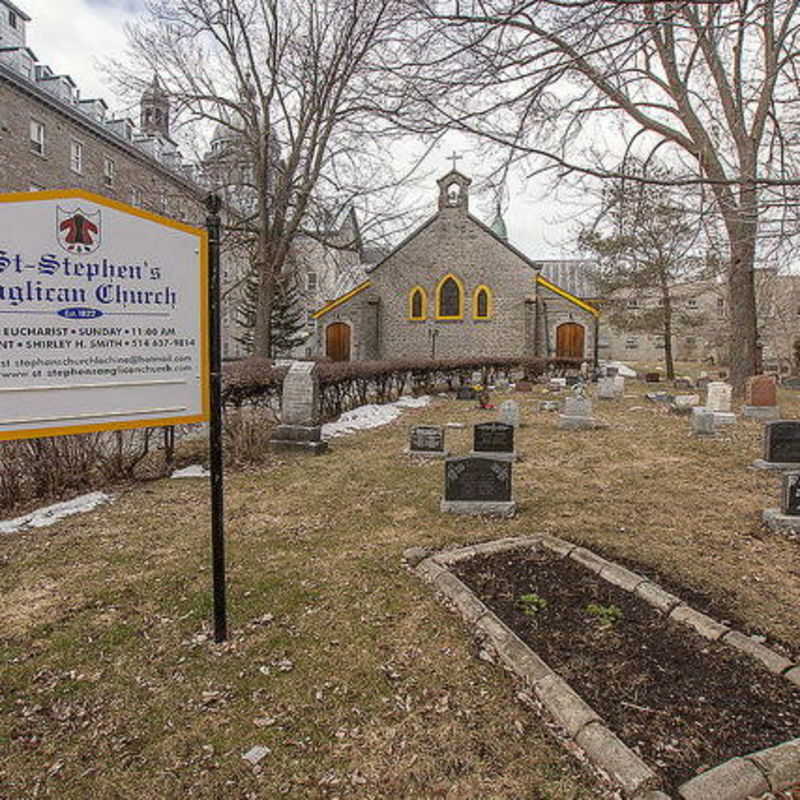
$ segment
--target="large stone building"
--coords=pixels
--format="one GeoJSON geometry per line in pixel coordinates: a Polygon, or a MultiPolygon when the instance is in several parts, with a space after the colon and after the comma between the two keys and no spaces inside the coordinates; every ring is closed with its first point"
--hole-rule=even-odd
{"type": "MultiPolygon", "coordinates": [[[[10,0],[0,0],[0,193],[79,188],[199,227],[205,224],[204,199],[212,185],[199,166],[184,162],[170,131],[170,103],[156,76],[141,96],[139,120],[110,116],[107,103],[101,98],[83,98],[71,76],[58,73],[38,60],[26,43],[26,26],[32,19],[10,0]]],[[[242,354],[236,339],[235,290],[227,292],[223,305],[223,354],[228,357],[242,354]]],[[[243,269],[236,258],[223,255],[224,281],[235,285],[243,269]]]]}
{"type": "Polygon", "coordinates": [[[446,357],[490,355],[509,357],[538,356],[569,356],[594,361],[598,313],[593,306],[544,277],[540,265],[509,244],[500,218],[490,228],[469,213],[469,178],[453,169],[438,181],[438,211],[382,260],[367,269],[365,281],[326,304],[313,315],[317,323],[315,350],[335,360],[388,359],[406,357],[446,357]]]}

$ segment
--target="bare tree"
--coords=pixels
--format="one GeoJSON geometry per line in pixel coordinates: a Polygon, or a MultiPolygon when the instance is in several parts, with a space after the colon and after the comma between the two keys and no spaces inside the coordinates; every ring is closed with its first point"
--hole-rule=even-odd
{"type": "Polygon", "coordinates": [[[421,131],[447,126],[470,132],[507,149],[510,159],[526,159],[534,172],[551,170],[557,182],[575,174],[615,177],[620,157],[635,155],[646,165],[655,153],[674,168],[667,184],[702,187],[720,215],[726,236],[731,323],[731,378],[739,390],[756,366],[756,303],[753,271],[764,208],[793,217],[792,234],[797,230],[793,203],[799,183],[792,148],[797,138],[799,0],[736,0],[704,3],[616,0],[412,0],[427,28],[409,44],[415,47],[414,70],[427,63],[428,82],[417,85],[416,99],[426,111],[407,123],[421,131]]]}
{"type": "Polygon", "coordinates": [[[674,307],[677,287],[685,294],[685,284],[707,278],[712,270],[703,246],[702,229],[691,208],[681,202],[675,191],[636,180],[644,174],[665,179],[670,175],[668,170],[655,166],[646,171],[639,164],[639,169],[629,171],[625,178],[607,182],[603,187],[600,212],[592,225],[583,229],[578,236],[579,245],[597,259],[595,278],[600,296],[608,300],[605,308],[610,324],[626,329],[647,331],[660,330],[664,343],[664,360],[668,379],[674,379],[673,337],[676,327],[698,326],[701,321],[697,314],[687,316],[674,307]]]}
{"type": "MultiPolygon", "coordinates": [[[[241,231],[252,238],[252,257],[259,280],[254,332],[254,352],[270,354],[270,321],[275,283],[287,265],[293,238],[308,224],[363,195],[396,187],[399,178],[385,158],[385,148],[395,131],[375,113],[375,97],[392,75],[385,66],[393,32],[399,21],[397,0],[147,0],[145,18],[128,29],[134,64],[116,64],[116,75],[129,85],[158,74],[176,109],[176,118],[184,125],[206,124],[215,144],[203,163],[206,180],[241,210],[241,231]]],[[[399,213],[395,198],[393,214],[399,213]]]]}

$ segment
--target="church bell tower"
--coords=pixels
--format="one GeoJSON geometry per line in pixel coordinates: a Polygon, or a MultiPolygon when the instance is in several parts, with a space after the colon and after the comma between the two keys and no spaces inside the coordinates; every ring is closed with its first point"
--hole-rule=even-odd
{"type": "Polygon", "coordinates": [[[147,136],[159,136],[166,139],[170,139],[169,120],[169,99],[167,94],[161,86],[158,76],[154,74],[151,84],[145,90],[142,95],[140,105],[140,132],[147,136]]]}

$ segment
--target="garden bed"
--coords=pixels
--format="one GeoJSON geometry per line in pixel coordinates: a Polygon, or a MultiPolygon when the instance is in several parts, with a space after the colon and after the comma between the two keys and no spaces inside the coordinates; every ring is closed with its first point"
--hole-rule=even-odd
{"type": "Polygon", "coordinates": [[[728,759],[782,743],[800,735],[800,692],[785,680],[724,643],[710,641],[666,617],[638,597],[603,580],[580,565],[546,551],[525,549],[477,556],[453,565],[453,572],[600,715],[611,729],[652,767],[660,770],[668,786],[675,787],[728,759]]]}

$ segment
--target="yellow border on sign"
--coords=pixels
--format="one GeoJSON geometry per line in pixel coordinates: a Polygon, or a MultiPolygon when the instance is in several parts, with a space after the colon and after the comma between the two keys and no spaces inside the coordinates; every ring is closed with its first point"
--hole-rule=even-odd
{"type": "Polygon", "coordinates": [[[75,198],[79,198],[163,225],[198,237],[200,278],[200,384],[202,408],[202,413],[181,416],[100,423],[46,428],[0,431],[0,441],[77,434],[104,431],[198,423],[208,421],[210,414],[210,369],[208,301],[209,282],[208,267],[208,234],[206,230],[194,227],[170,218],[137,208],[117,200],[80,189],[64,189],[0,194],[0,203],[29,202],[75,198]]]}

